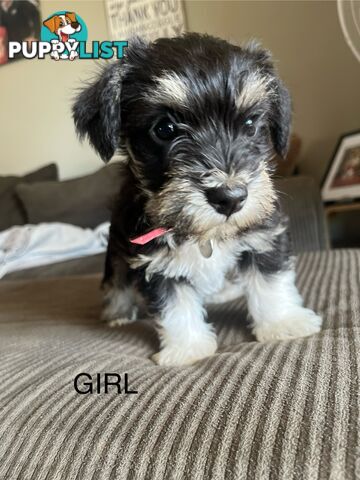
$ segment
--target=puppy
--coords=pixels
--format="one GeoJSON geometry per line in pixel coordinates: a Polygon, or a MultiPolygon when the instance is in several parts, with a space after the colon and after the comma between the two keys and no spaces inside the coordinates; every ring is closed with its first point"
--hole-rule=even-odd
{"type": "Polygon", "coordinates": [[[135,321],[143,308],[157,319],[161,349],[153,358],[160,366],[189,364],[215,353],[217,348],[216,334],[206,319],[205,305],[210,302],[223,302],[242,295],[246,296],[254,334],[260,342],[292,339],[317,333],[322,319],[304,306],[295,284],[294,262],[290,251],[286,220],[281,211],[271,178],[271,160],[275,153],[285,156],[288,146],[291,111],[289,94],[274,69],[270,54],[255,43],[240,48],[217,38],[188,33],[178,38],[162,39],[148,44],[137,41],[128,48],[126,59],[108,65],[99,77],[79,95],[73,107],[75,124],[80,137],[87,136],[92,145],[105,161],[109,160],[118,148],[126,157],[121,191],[114,207],[103,284],[106,290],[103,317],[115,325],[135,321]]]}
{"type": "MultiPolygon", "coordinates": [[[[55,15],[43,22],[43,25],[47,27],[50,31],[58,36],[60,42],[75,42],[75,40],[70,38],[71,35],[81,30],[81,26],[76,18],[76,14],[71,12],[66,12],[65,14],[59,15],[55,15]]],[[[69,58],[69,60],[74,60],[79,54],[75,51],[71,51],[69,56],[65,53],[60,56],[58,52],[55,51],[51,53],[51,57],[56,60],[58,60],[61,58],[69,58]]]]}

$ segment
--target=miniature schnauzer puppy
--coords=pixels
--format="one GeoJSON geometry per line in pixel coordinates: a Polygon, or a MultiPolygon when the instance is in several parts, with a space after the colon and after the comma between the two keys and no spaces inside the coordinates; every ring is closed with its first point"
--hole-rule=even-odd
{"type": "Polygon", "coordinates": [[[189,364],[215,353],[217,348],[216,334],[206,319],[205,304],[215,302],[223,302],[245,294],[255,337],[262,342],[291,339],[314,334],[320,330],[321,318],[303,305],[295,283],[294,262],[290,252],[286,218],[281,212],[271,178],[271,161],[275,153],[284,156],[288,148],[291,114],[289,93],[275,72],[270,53],[253,42],[241,48],[207,35],[187,34],[180,37],[147,43],[137,40],[128,48],[125,60],[107,65],[95,82],[80,93],[73,107],[75,124],[80,137],[86,137],[106,162],[118,150],[126,156],[120,192],[113,211],[103,284],[106,288],[103,317],[115,325],[135,321],[144,308],[158,320],[161,349],[153,358],[160,366],[189,364]]]}

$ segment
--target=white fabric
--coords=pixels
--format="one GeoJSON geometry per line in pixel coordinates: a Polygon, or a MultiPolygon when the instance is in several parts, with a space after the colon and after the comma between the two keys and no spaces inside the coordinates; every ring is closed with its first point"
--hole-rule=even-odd
{"type": "Polygon", "coordinates": [[[107,222],[99,225],[96,229],[84,229],[73,225],[61,223],[44,223],[36,225],[15,226],[0,233],[0,278],[13,271],[59,262],[65,260],[101,253],[105,251],[107,244],[110,224],[107,222]]]}

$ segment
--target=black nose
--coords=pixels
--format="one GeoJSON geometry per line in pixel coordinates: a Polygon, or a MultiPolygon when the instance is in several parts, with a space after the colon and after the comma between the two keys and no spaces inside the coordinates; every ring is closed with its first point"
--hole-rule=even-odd
{"type": "Polygon", "coordinates": [[[218,213],[225,215],[228,217],[242,208],[245,203],[248,193],[246,186],[242,186],[232,190],[224,187],[214,188],[209,189],[205,191],[208,201],[218,213]]]}
{"type": "Polygon", "coordinates": [[[79,27],[79,23],[76,21],[74,22],[73,23],[72,21],[71,26],[75,29],[79,27]]]}

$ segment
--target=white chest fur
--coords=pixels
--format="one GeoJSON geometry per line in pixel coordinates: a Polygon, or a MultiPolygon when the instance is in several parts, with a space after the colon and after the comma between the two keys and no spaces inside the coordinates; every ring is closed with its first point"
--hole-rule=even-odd
{"type": "Polygon", "coordinates": [[[146,271],[146,275],[149,279],[154,273],[160,273],[167,277],[176,279],[185,278],[192,284],[201,295],[207,296],[219,291],[223,286],[226,273],[236,265],[236,255],[238,248],[238,244],[234,239],[220,243],[214,242],[212,255],[207,259],[201,254],[198,244],[192,241],[188,241],[178,247],[171,249],[165,248],[151,255],[140,255],[137,259],[135,266],[142,264],[147,264],[146,271]]]}

